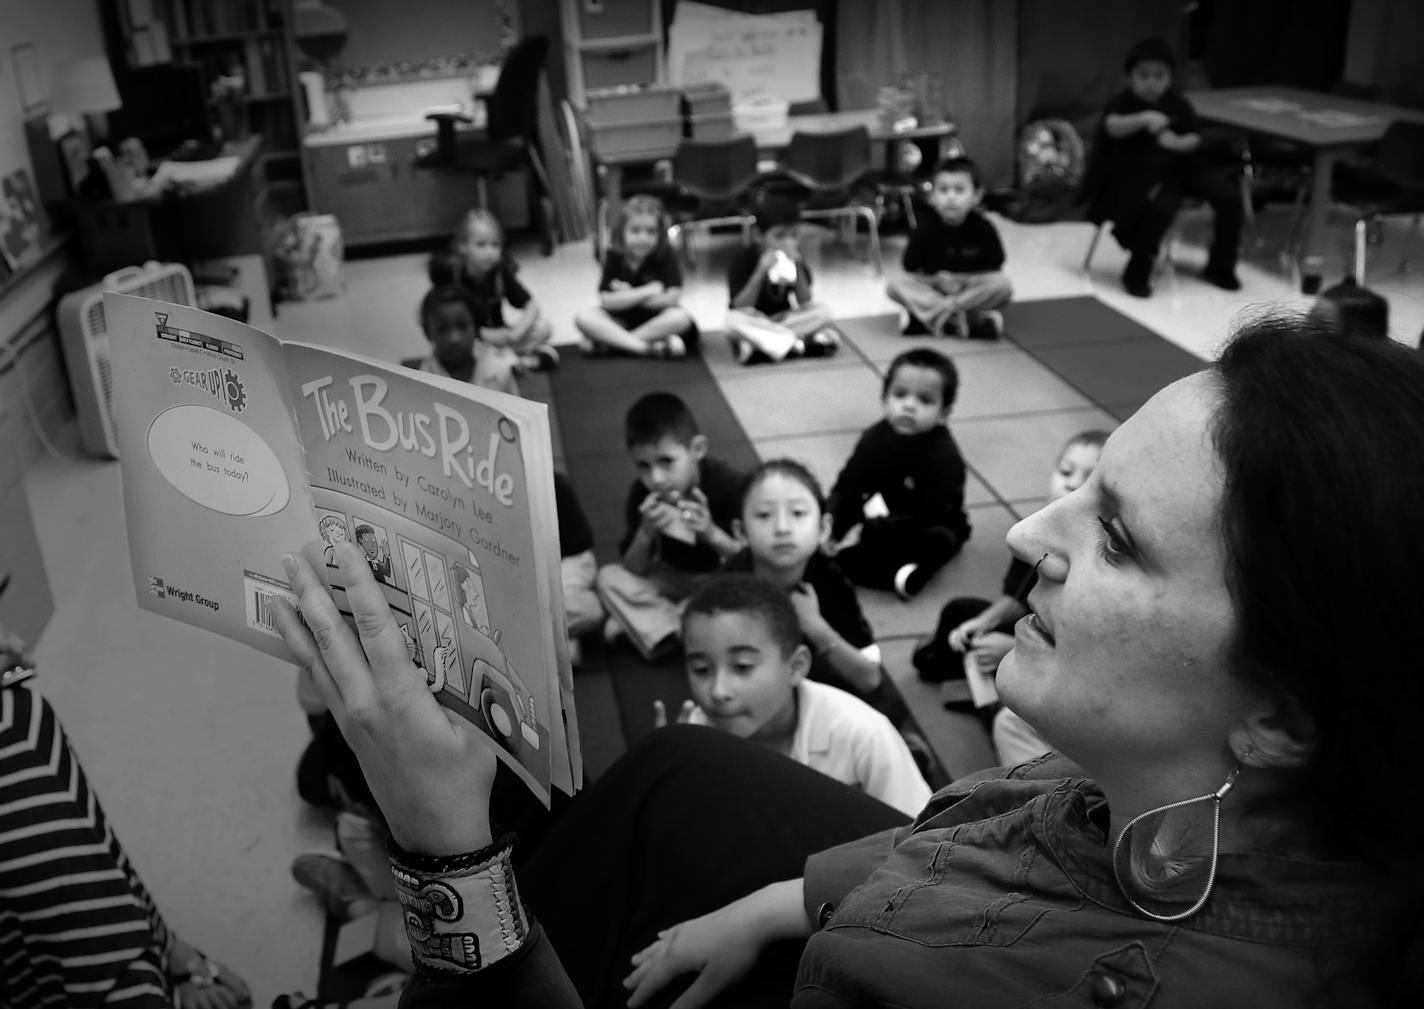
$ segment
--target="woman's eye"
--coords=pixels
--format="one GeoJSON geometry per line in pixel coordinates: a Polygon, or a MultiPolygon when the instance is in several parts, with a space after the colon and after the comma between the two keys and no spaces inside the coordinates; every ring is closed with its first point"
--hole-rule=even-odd
{"type": "Polygon", "coordinates": [[[1128,559],[1132,554],[1131,546],[1124,536],[1116,529],[1110,519],[1100,516],[1096,518],[1104,533],[1100,546],[1103,555],[1110,560],[1128,559]]]}

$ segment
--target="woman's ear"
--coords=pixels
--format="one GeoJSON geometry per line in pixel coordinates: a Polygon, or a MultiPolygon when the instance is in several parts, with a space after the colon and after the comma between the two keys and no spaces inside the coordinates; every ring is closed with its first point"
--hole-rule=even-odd
{"type": "Polygon", "coordinates": [[[1253,710],[1230,734],[1230,744],[1238,759],[1246,766],[1280,769],[1296,769],[1305,765],[1316,751],[1317,737],[1315,721],[1296,701],[1288,699],[1272,704],[1266,703],[1253,710]]]}

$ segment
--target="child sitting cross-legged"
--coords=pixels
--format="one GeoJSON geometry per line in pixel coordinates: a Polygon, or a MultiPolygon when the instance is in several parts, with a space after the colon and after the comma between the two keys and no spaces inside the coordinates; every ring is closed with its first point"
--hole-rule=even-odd
{"type": "Polygon", "coordinates": [[[955,157],[942,160],[934,169],[928,201],[935,213],[923,216],[906,247],[903,257],[904,275],[887,280],[887,296],[906,308],[910,318],[904,330],[905,335],[926,334],[995,339],[1003,332],[1003,318],[997,310],[1011,299],[1012,287],[1002,268],[1006,257],[995,225],[977,209],[985,193],[977,165],[966,157],[955,157]]]}
{"type": "Polygon", "coordinates": [[[959,552],[972,530],[963,506],[966,467],[946,422],[958,389],[958,372],[947,356],[928,348],[916,348],[898,355],[891,363],[882,385],[883,418],[862,434],[831,492],[831,551],[852,582],[871,588],[892,589],[905,600],[915,595],[959,552]]]}
{"type": "Polygon", "coordinates": [[[669,392],[647,393],[630,407],[625,420],[625,442],[638,473],[629,490],[625,509],[626,533],[621,543],[621,561],[605,565],[598,572],[597,589],[609,616],[604,633],[608,642],[625,635],[645,658],[652,659],[675,649],[680,629],[680,604],[740,546],[729,532],[740,498],[742,475],[708,455],[708,443],[686,403],[669,392]]]}
{"type": "Polygon", "coordinates": [[[650,196],[634,196],[624,203],[612,246],[606,251],[599,287],[599,305],[579,312],[574,323],[585,339],[584,351],[591,353],[614,351],[640,356],[681,358],[697,348],[697,326],[689,313],[679,303],[683,279],[681,268],[668,242],[669,218],[661,203],[650,196]]]}
{"type": "Polygon", "coordinates": [[[403,359],[401,364],[424,372],[441,375],[482,387],[515,395],[520,394],[516,376],[519,366],[518,356],[510,348],[492,345],[481,339],[476,320],[476,306],[470,294],[463,288],[451,284],[434,287],[423,297],[419,310],[419,319],[423,333],[431,346],[431,354],[403,359]]]}
{"type": "MultiPolygon", "coordinates": [[[[689,599],[681,617],[686,666],[692,698],[683,708],[678,721],[720,729],[772,749],[913,816],[918,814],[932,794],[904,741],[887,718],[844,690],[806,679],[813,660],[792,602],[784,590],[750,573],[726,573],[714,578],[689,599]]],[[[667,718],[659,702],[654,716],[661,725],[667,718]]]]}
{"type": "Polygon", "coordinates": [[[726,319],[735,358],[742,364],[762,363],[800,356],[829,356],[838,352],[840,340],[825,306],[812,301],[812,273],[801,254],[799,234],[800,211],[792,201],[775,195],[762,194],[754,211],[761,244],[743,250],[733,261],[728,272],[730,310],[726,319]]]}

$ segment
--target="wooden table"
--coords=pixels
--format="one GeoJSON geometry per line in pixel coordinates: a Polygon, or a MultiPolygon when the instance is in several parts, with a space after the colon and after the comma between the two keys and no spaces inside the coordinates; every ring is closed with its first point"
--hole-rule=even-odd
{"type": "MultiPolygon", "coordinates": [[[[784,123],[776,126],[755,128],[747,131],[756,139],[759,152],[771,160],[789,145],[792,135],[797,132],[818,133],[835,132],[863,125],[868,129],[871,141],[885,144],[885,164],[888,168],[894,161],[894,145],[902,141],[933,139],[939,141],[940,147],[957,133],[955,123],[947,122],[896,130],[886,125],[877,108],[828,113],[818,113],[789,116],[784,123]]],[[[621,208],[622,196],[622,168],[628,164],[646,164],[673,157],[676,149],[675,143],[665,151],[643,151],[627,156],[593,155],[595,163],[603,169],[603,213],[608,221],[616,221],[621,208]]]]}
{"type": "Polygon", "coordinates": [[[1308,210],[1308,230],[1300,266],[1303,292],[1312,294],[1319,290],[1323,271],[1334,162],[1354,151],[1379,141],[1393,120],[1424,122],[1424,111],[1334,96],[1283,86],[1266,86],[1194,91],[1186,93],[1201,118],[1297,143],[1313,151],[1313,167],[1308,210]]]}

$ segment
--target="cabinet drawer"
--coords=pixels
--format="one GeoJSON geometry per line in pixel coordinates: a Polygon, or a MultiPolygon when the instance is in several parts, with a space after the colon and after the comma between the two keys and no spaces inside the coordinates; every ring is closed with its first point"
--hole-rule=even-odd
{"type": "Polygon", "coordinates": [[[657,48],[655,40],[614,50],[584,50],[579,53],[583,73],[585,90],[632,84],[645,84],[654,82],[658,79],[657,48]]]}
{"type": "Polygon", "coordinates": [[[590,13],[582,0],[576,3],[578,12],[579,34],[583,39],[593,39],[650,34],[653,29],[653,4],[659,0],[602,0],[600,13],[590,13]]]}

